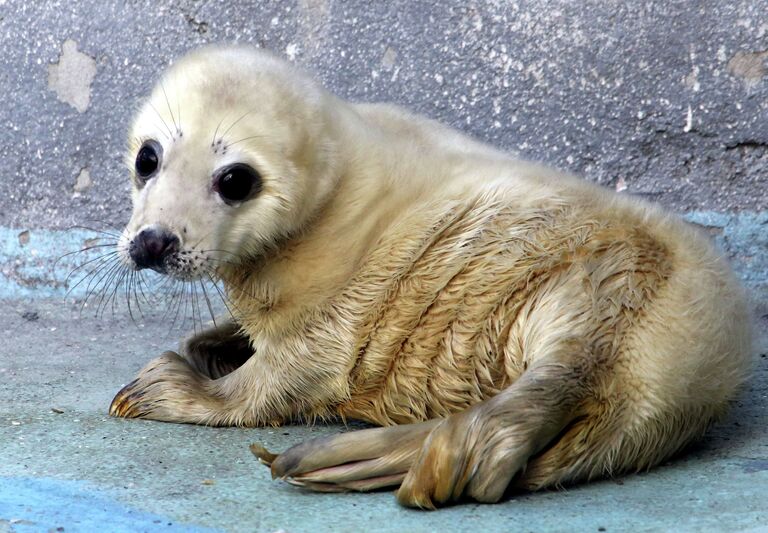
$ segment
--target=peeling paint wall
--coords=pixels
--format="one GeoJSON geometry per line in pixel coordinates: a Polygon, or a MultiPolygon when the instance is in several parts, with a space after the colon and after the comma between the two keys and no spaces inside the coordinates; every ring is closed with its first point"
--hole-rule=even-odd
{"type": "Polygon", "coordinates": [[[59,60],[55,63],[48,66],[48,88],[55,92],[59,100],[69,104],[81,113],[86,111],[90,102],[91,84],[96,73],[96,63],[91,57],[78,51],[76,42],[68,38],[63,44],[59,60]]]}
{"type": "MultiPolygon", "coordinates": [[[[101,2],[95,0],[35,2],[0,1],[0,157],[5,176],[0,182],[0,225],[12,232],[67,229],[75,225],[120,225],[129,216],[128,183],[122,163],[125,135],[133,109],[171,59],[191,48],[207,42],[240,41],[270,48],[310,70],[338,95],[356,100],[396,102],[526,157],[547,162],[619,191],[650,198],[680,212],[746,214],[754,221],[768,209],[768,0],[626,1],[611,0],[407,1],[377,2],[320,0],[215,2],[184,0],[101,2]]],[[[735,245],[733,255],[763,257],[755,242],[735,245]]],[[[767,228],[755,225],[757,235],[767,228]]]]}

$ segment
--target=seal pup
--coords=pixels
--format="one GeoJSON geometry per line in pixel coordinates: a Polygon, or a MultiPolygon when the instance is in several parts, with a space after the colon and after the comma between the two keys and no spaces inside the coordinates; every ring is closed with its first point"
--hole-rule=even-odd
{"type": "Polygon", "coordinates": [[[526,162],[391,105],[353,104],[335,97],[288,64],[264,52],[247,47],[215,46],[192,52],[170,68],[136,116],[128,147],[134,211],[119,243],[121,257],[132,269],[152,268],[181,280],[222,279],[233,320],[188,339],[178,354],[168,351],[150,362],[111,402],[111,415],[207,425],[261,426],[332,417],[359,419],[383,426],[309,441],[276,455],[256,445],[251,448],[278,478],[322,492],[397,487],[397,500],[407,506],[430,508],[465,499],[496,503],[509,488],[538,489],[648,468],[668,458],[703,433],[724,411],[748,373],[750,342],[745,297],[725,261],[700,232],[651,204],[614,193],[540,165],[526,162]]]}

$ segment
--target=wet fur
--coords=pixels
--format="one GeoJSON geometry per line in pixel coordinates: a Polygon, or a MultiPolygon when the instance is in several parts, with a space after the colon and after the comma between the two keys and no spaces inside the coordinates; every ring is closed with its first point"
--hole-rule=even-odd
{"type": "Polygon", "coordinates": [[[111,414],[199,424],[257,426],[326,417],[356,418],[382,425],[427,423],[363,431],[306,444],[276,456],[256,447],[255,451],[280,477],[316,490],[362,490],[402,484],[397,496],[406,506],[431,507],[466,498],[496,502],[509,486],[537,489],[654,466],[690,443],[724,412],[749,370],[749,322],[742,292],[724,260],[701,233],[658,208],[497,151],[438,124],[389,105],[352,104],[337,99],[278,59],[247,48],[216,47],[194,52],[171,69],[137,118],[133,138],[157,137],[157,117],[175,123],[172,110],[178,107],[183,135],[166,139],[166,168],[153,185],[134,192],[134,215],[124,234],[126,241],[146,224],[160,224],[186,236],[185,246],[211,250],[176,277],[213,270],[224,280],[235,322],[186,341],[183,358],[170,351],[150,363],[113,402],[111,414]],[[206,185],[220,157],[248,158],[265,177],[262,196],[234,209],[220,207],[206,185]],[[248,113],[231,128],[229,148],[216,146],[214,129],[224,111],[232,118],[248,113]]]}

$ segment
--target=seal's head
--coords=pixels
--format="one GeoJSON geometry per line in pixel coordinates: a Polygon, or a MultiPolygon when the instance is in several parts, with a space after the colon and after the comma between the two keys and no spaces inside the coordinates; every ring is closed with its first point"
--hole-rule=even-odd
{"type": "Polygon", "coordinates": [[[337,175],[331,107],[324,102],[333,97],[289,65],[265,52],[240,46],[206,47],[187,56],[171,67],[139,111],[131,130],[127,161],[131,171],[133,212],[119,244],[121,259],[134,269],[151,268],[179,279],[196,280],[213,274],[224,265],[236,265],[260,255],[291,235],[301,231],[330,196],[337,175]]]}

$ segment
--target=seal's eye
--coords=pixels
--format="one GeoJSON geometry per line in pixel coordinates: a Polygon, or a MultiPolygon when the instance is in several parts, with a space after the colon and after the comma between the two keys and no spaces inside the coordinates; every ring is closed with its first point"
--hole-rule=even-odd
{"type": "Polygon", "coordinates": [[[135,161],[135,170],[141,181],[146,181],[153,176],[159,167],[162,148],[156,141],[147,141],[140,148],[135,161]]]}
{"type": "Polygon", "coordinates": [[[224,168],[218,173],[213,186],[225,202],[230,203],[241,202],[250,199],[260,192],[261,188],[261,178],[257,171],[248,165],[240,163],[237,163],[224,168]]]}

